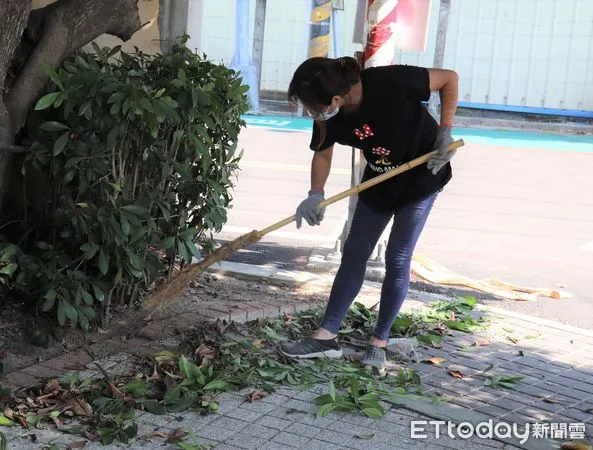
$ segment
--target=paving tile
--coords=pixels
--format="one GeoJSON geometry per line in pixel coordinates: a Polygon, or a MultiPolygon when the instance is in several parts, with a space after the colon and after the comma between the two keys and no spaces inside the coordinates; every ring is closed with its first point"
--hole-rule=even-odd
{"type": "Polygon", "coordinates": [[[298,423],[302,423],[308,425],[310,425],[325,429],[328,425],[338,420],[336,415],[338,414],[334,413],[327,416],[317,418],[316,415],[308,414],[303,415],[298,419],[298,423]]]}
{"type": "Polygon", "coordinates": [[[318,406],[312,403],[307,402],[300,400],[295,399],[291,399],[283,405],[286,408],[306,413],[310,413],[313,414],[317,412],[318,406]]]}
{"type": "Polygon", "coordinates": [[[236,431],[239,431],[245,428],[249,423],[238,419],[224,416],[218,418],[212,422],[208,424],[209,427],[220,428],[236,431]]]}
{"type": "Polygon", "coordinates": [[[369,417],[363,416],[356,414],[345,414],[340,420],[340,421],[356,425],[363,426],[369,426],[377,420],[382,420],[380,419],[373,419],[369,417]]]}
{"type": "Polygon", "coordinates": [[[292,447],[296,447],[298,448],[304,446],[310,439],[306,437],[295,434],[289,433],[285,431],[279,433],[273,438],[271,442],[286,445],[292,447]]]}
{"type": "Polygon", "coordinates": [[[254,402],[243,402],[240,406],[241,409],[243,409],[263,414],[268,414],[278,408],[278,406],[274,404],[260,401],[254,402]]]}
{"type": "Polygon", "coordinates": [[[244,434],[262,438],[266,440],[269,440],[279,432],[279,430],[258,424],[251,424],[240,431],[244,434]]]}
{"type": "Polygon", "coordinates": [[[240,407],[241,408],[236,408],[224,414],[224,416],[240,420],[245,422],[252,423],[262,416],[263,414],[259,412],[253,411],[240,407]]]}
{"type": "Polygon", "coordinates": [[[591,413],[587,413],[576,409],[565,409],[557,412],[557,414],[580,422],[584,422],[592,418],[592,417],[591,413]]]}
{"type": "Polygon", "coordinates": [[[243,433],[239,433],[224,442],[224,445],[230,446],[232,448],[251,449],[255,449],[260,447],[266,442],[265,438],[249,435],[243,433]]]}
{"type": "Polygon", "coordinates": [[[306,443],[305,449],[310,450],[339,450],[343,448],[339,445],[334,444],[316,439],[313,439],[306,443]]]}
{"type": "Polygon", "coordinates": [[[503,397],[490,403],[493,406],[499,407],[508,411],[513,411],[525,407],[525,403],[518,402],[506,397],[503,397]]]}
{"type": "Polygon", "coordinates": [[[198,438],[204,438],[219,442],[223,442],[238,433],[238,430],[235,430],[208,425],[199,429],[194,432],[198,438]]]}
{"type": "Polygon", "coordinates": [[[279,430],[283,430],[290,425],[292,422],[288,420],[266,415],[257,420],[257,424],[265,426],[271,428],[279,430]]]}
{"type": "Polygon", "coordinates": [[[4,383],[13,385],[19,387],[17,388],[27,387],[37,383],[41,380],[35,377],[19,371],[20,372],[13,372],[3,377],[2,382],[4,383]]]}
{"type": "Polygon", "coordinates": [[[347,442],[352,438],[352,434],[346,434],[326,429],[324,429],[322,433],[318,434],[315,439],[319,440],[335,445],[343,445],[347,442]]]}
{"type": "Polygon", "coordinates": [[[496,406],[490,405],[486,405],[475,408],[475,410],[482,413],[494,418],[498,418],[505,414],[507,414],[512,411],[496,406]]]}
{"type": "Polygon", "coordinates": [[[306,437],[313,438],[315,437],[323,431],[321,428],[310,425],[299,423],[293,423],[287,427],[284,431],[306,437]]]}
{"type": "Polygon", "coordinates": [[[261,448],[260,446],[260,450],[291,450],[295,447],[293,447],[275,442],[266,442],[261,448]]]}
{"type": "Polygon", "coordinates": [[[515,411],[516,413],[525,415],[533,419],[540,421],[548,421],[553,420],[554,414],[548,411],[543,410],[534,406],[527,406],[515,411]]]}

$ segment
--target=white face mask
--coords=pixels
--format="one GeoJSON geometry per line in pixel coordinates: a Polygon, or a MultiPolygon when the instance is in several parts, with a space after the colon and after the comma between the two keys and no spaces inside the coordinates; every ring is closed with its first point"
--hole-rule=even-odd
{"type": "Polygon", "coordinates": [[[340,110],[340,109],[339,105],[333,111],[329,111],[316,113],[310,112],[310,114],[315,120],[326,121],[330,119],[338,114],[340,110]]]}

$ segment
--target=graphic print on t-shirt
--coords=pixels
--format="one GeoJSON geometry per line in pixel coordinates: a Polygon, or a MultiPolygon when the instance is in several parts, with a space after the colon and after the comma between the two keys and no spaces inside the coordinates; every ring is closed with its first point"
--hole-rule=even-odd
{"type": "MultiPolygon", "coordinates": [[[[372,170],[376,172],[387,172],[399,166],[391,162],[388,157],[391,153],[391,151],[381,146],[371,147],[371,154],[379,157],[374,162],[374,164],[369,161],[369,165],[372,170]]],[[[366,123],[359,129],[354,127],[353,133],[362,141],[374,136],[374,133],[370,125],[366,123]]]]}

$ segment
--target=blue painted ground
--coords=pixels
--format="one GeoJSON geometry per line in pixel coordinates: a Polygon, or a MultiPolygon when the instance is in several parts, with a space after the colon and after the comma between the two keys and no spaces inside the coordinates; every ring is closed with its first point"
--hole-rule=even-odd
{"type": "MultiPolygon", "coordinates": [[[[471,129],[463,128],[456,128],[453,133],[454,139],[463,139],[466,143],[485,144],[504,146],[545,149],[550,150],[571,151],[593,153],[593,136],[569,135],[516,131],[471,129]]],[[[294,118],[275,116],[265,116],[245,115],[244,119],[248,126],[254,126],[289,131],[305,131],[310,132],[312,127],[312,120],[307,118],[294,118]]]]}

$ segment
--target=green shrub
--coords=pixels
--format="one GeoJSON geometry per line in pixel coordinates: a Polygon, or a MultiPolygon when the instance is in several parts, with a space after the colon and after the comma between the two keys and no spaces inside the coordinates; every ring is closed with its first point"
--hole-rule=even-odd
{"type": "Polygon", "coordinates": [[[86,329],[98,310],[116,302],[132,302],[159,277],[171,272],[175,263],[183,264],[200,255],[194,243],[212,244],[207,231],[219,231],[227,219],[226,211],[232,199],[230,192],[241,155],[236,153],[238,135],[244,123],[240,116],[247,111],[246,87],[234,71],[200,57],[179,43],[169,53],[153,56],[120,52],[120,48],[100,49],[95,44],[95,53],[80,53],[64,62],[57,72],[47,68],[53,89],[38,100],[31,122],[37,121],[38,127],[29,126],[22,166],[24,193],[18,213],[18,235],[0,256],[0,273],[11,286],[27,293],[40,304],[42,311],[56,310],[59,324],[71,323],[86,329]]]}

